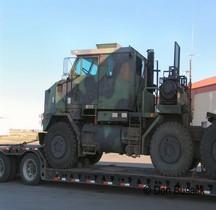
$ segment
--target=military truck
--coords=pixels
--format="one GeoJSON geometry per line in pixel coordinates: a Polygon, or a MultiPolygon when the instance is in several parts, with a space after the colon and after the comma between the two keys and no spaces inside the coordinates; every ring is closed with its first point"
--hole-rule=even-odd
{"type": "Polygon", "coordinates": [[[131,47],[121,47],[116,44],[109,44],[97,45],[97,49],[91,50],[81,50],[71,51],[77,56],[63,60],[65,65],[63,78],[50,87],[45,93],[45,106],[43,122],[44,131],[39,133],[39,144],[29,144],[25,142],[21,144],[0,144],[0,182],[6,182],[14,179],[18,172],[24,184],[31,185],[39,184],[41,180],[74,183],[83,183],[138,188],[142,189],[145,194],[149,195],[151,191],[163,195],[172,192],[179,195],[190,194],[199,194],[216,196],[216,114],[207,113],[207,118],[210,123],[210,127],[191,126],[191,95],[190,90],[191,84],[187,82],[187,77],[179,75],[180,63],[180,46],[175,42],[174,59],[174,65],[167,70],[163,72],[163,76],[159,79],[158,62],[154,69],[154,50],[147,50],[147,59],[131,47]],[[134,158],[143,155],[150,155],[156,169],[147,166],[109,165],[102,163],[94,164],[99,161],[103,153],[110,152],[125,154],[134,158]],[[71,64],[70,71],[66,68],[71,64]],[[201,161],[201,167],[196,165],[201,161]]]}
{"type": "Polygon", "coordinates": [[[75,58],[65,58],[64,63],[64,78],[52,85],[45,93],[45,104],[43,118],[43,128],[44,132],[40,134],[40,144],[44,146],[44,150],[47,161],[51,167],[64,169],[75,167],[79,161],[88,161],[92,164],[98,163],[103,153],[114,153],[125,154],[132,157],[140,157],[140,155],[150,155],[155,168],[163,175],[170,176],[181,176],[197,163],[199,156],[197,149],[196,142],[192,138],[198,134],[202,136],[202,128],[190,127],[191,117],[191,107],[190,88],[188,88],[187,77],[179,75],[180,67],[180,46],[175,42],[174,55],[174,65],[170,66],[168,70],[163,72],[163,77],[159,78],[159,69],[154,67],[154,50],[147,50],[147,59],[132,47],[122,47],[117,44],[98,44],[97,49],[87,50],[77,50],[71,51],[75,58]],[[67,64],[71,64],[70,71],[67,73],[67,64]]]}

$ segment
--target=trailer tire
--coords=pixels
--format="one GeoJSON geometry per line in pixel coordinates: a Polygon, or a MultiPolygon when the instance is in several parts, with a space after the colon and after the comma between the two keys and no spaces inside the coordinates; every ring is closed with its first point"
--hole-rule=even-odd
{"type": "Polygon", "coordinates": [[[0,182],[6,182],[10,179],[11,171],[11,160],[9,156],[7,156],[0,152],[0,182]]]}
{"type": "Polygon", "coordinates": [[[184,126],[179,123],[175,122],[166,122],[157,128],[152,138],[150,146],[150,150],[151,158],[152,162],[155,167],[162,175],[174,177],[172,176],[180,176],[187,172],[192,164],[193,156],[193,143],[189,132],[184,126]]]}
{"type": "Polygon", "coordinates": [[[26,155],[25,155],[21,161],[20,167],[20,171],[22,182],[27,185],[36,185],[40,183],[41,182],[40,171],[40,162],[38,158],[35,154],[30,153],[26,155]]]}
{"type": "Polygon", "coordinates": [[[216,178],[216,122],[215,122],[207,128],[205,132],[201,141],[200,148],[201,162],[203,165],[206,171],[207,175],[213,178],[216,178]]]}
{"type": "Polygon", "coordinates": [[[72,129],[67,123],[61,122],[57,122],[48,129],[48,132],[45,138],[45,141],[44,150],[46,158],[50,166],[54,168],[65,169],[73,167],[76,163],[78,158],[77,151],[77,141],[74,133],[72,129]]]}
{"type": "Polygon", "coordinates": [[[97,151],[95,155],[89,155],[85,156],[89,159],[89,163],[92,165],[93,165],[100,161],[101,157],[102,157],[103,153],[98,152],[97,151]]]}

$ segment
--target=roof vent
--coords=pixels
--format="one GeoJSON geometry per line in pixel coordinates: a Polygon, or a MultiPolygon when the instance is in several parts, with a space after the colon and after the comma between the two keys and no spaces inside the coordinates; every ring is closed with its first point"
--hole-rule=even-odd
{"type": "Polygon", "coordinates": [[[103,44],[96,44],[97,48],[98,49],[111,48],[120,48],[121,46],[117,43],[107,43],[103,44]]]}

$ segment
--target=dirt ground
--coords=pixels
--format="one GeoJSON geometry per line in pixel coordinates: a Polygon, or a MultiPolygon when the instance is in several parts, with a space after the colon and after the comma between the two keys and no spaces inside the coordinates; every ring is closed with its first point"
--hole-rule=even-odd
{"type": "MultiPolygon", "coordinates": [[[[25,142],[34,141],[32,140],[37,140],[37,133],[38,135],[37,131],[31,130],[10,130],[10,131],[9,135],[1,136],[0,137],[0,144],[17,144],[25,142]]],[[[36,144],[38,144],[38,141],[35,141],[37,142],[33,142],[36,144]]]]}
{"type": "MultiPolygon", "coordinates": [[[[10,132],[8,136],[0,136],[0,144],[19,144],[25,142],[32,142],[31,144],[39,144],[38,139],[38,132],[33,130],[10,130],[10,132]],[[33,143],[32,141],[36,140],[33,143]]],[[[109,162],[113,163],[117,162],[122,163],[151,163],[151,160],[149,156],[143,156],[136,158],[129,157],[125,155],[122,155],[111,153],[107,154],[104,154],[102,158],[101,157],[101,161],[105,162],[109,162]]]]}

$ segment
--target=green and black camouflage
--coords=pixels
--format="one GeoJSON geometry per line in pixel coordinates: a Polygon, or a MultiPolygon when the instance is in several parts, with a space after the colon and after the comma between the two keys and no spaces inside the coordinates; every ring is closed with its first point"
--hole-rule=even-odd
{"type": "MultiPolygon", "coordinates": [[[[49,128],[54,124],[58,122],[64,122],[70,125],[76,136],[78,143],[78,157],[84,157],[87,155],[93,155],[97,153],[110,152],[125,154],[136,157],[141,155],[150,153],[150,144],[153,133],[163,122],[172,121],[176,121],[185,127],[189,126],[191,120],[190,117],[189,90],[187,87],[187,79],[183,76],[179,76],[179,53],[175,59],[174,66],[165,72],[169,75],[162,77],[162,85],[154,84],[154,79],[158,74],[159,70],[154,68],[154,50],[147,50],[147,59],[132,47],[122,47],[117,44],[103,44],[97,45],[97,49],[89,50],[75,50],[71,52],[76,56],[67,77],[57,82],[48,89],[45,93],[45,103],[43,123],[43,130],[49,132],[49,128]]],[[[40,142],[44,145],[44,138],[41,137],[40,142]]],[[[69,61],[71,58],[65,58],[69,61]]]]}

